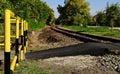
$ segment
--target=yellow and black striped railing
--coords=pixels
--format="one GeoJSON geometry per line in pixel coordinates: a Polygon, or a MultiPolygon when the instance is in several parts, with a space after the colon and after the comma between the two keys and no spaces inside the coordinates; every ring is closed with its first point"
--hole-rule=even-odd
{"type": "Polygon", "coordinates": [[[17,18],[12,11],[8,9],[6,9],[5,12],[5,16],[4,25],[5,29],[4,32],[5,32],[4,36],[0,36],[0,37],[4,38],[4,43],[1,43],[0,46],[4,46],[5,47],[4,54],[4,73],[7,74],[12,74],[16,66],[18,66],[19,59],[21,61],[25,59],[24,56],[24,55],[26,52],[28,44],[27,34],[28,28],[28,23],[24,20],[17,16],[17,18]],[[14,38],[15,40],[15,44],[14,42],[15,46],[15,54],[13,58],[12,56],[12,62],[10,56],[12,42],[11,44],[11,38],[14,38]],[[11,34],[11,23],[16,23],[15,37],[14,35],[13,37],[11,34]]]}

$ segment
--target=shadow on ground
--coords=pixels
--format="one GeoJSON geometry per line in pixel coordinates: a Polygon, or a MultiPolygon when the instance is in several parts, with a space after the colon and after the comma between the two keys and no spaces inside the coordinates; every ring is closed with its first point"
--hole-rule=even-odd
{"type": "Polygon", "coordinates": [[[26,54],[26,58],[28,59],[35,60],[40,59],[44,59],[54,57],[59,57],[68,56],[83,55],[88,55],[97,56],[101,56],[107,54],[120,54],[120,43],[112,43],[106,44],[102,43],[91,42],[87,43],[86,43],[74,45],[62,47],[50,49],[49,50],[45,50],[39,51],[29,52],[26,54]]]}

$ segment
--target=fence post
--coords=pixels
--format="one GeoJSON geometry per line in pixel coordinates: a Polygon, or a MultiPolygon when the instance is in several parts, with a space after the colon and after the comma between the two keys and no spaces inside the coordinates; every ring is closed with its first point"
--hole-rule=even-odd
{"type": "Polygon", "coordinates": [[[17,17],[16,22],[16,47],[15,54],[17,57],[16,66],[18,66],[18,65],[19,57],[18,59],[19,55],[19,23],[20,19],[21,18],[17,17]]]}
{"type": "Polygon", "coordinates": [[[26,54],[26,21],[24,21],[24,54],[26,54]]]}
{"type": "Polygon", "coordinates": [[[24,45],[24,35],[23,37],[24,29],[23,28],[24,22],[22,18],[21,23],[21,43],[22,47],[20,53],[20,61],[24,60],[23,59],[23,55],[24,45]]]}
{"type": "Polygon", "coordinates": [[[28,31],[28,22],[26,22],[26,31],[24,32],[26,32],[25,36],[26,40],[26,50],[27,52],[28,42],[28,35],[27,37],[28,31]]]}
{"type": "Polygon", "coordinates": [[[19,37],[20,23],[20,19],[18,16],[17,19],[14,15],[14,13],[7,9],[5,11],[5,22],[4,20],[5,24],[5,36],[4,34],[5,43],[4,44],[0,44],[1,45],[5,45],[4,56],[4,63],[5,61],[4,66],[4,74],[13,74],[13,72],[15,68],[15,66],[18,66],[19,58],[19,51],[20,53],[20,60],[22,61],[24,58],[24,54],[26,53],[27,43],[28,45],[27,38],[27,29],[28,25],[26,21],[22,21],[24,20],[22,18],[21,25],[21,45],[19,42],[19,37]],[[11,42],[10,38],[12,37],[10,33],[11,33],[11,25],[10,24],[11,20],[10,22],[11,17],[16,19],[16,37],[15,35],[16,39],[15,42],[16,40],[15,47],[16,47],[15,52],[15,56],[14,56],[12,61],[9,60],[12,60],[10,58],[10,54],[11,48],[10,50],[11,46],[11,42]],[[11,64],[9,63],[11,62],[11,64]]]}
{"type": "Polygon", "coordinates": [[[10,12],[7,8],[5,11],[5,44],[4,57],[4,63],[5,61],[4,66],[4,74],[10,74],[10,12]]]}
{"type": "Polygon", "coordinates": [[[15,40],[16,38],[15,47],[16,47],[15,51],[15,55],[11,63],[10,70],[11,70],[11,74],[13,73],[15,66],[19,66],[18,65],[19,58],[18,60],[19,52],[19,24],[20,18],[18,16],[16,19],[16,36],[15,40]]]}

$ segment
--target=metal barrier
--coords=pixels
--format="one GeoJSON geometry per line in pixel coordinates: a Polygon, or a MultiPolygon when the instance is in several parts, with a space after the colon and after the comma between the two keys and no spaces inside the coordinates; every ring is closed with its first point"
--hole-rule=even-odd
{"type": "Polygon", "coordinates": [[[25,20],[21,19],[17,16],[16,18],[14,14],[14,13],[8,9],[6,9],[5,12],[5,20],[4,22],[5,26],[4,24],[5,30],[5,34],[4,36],[0,36],[2,39],[3,37],[5,41],[3,42],[5,43],[1,43],[0,46],[4,46],[5,47],[4,54],[4,74],[12,74],[16,66],[18,66],[19,59],[21,61],[25,59],[24,56],[24,55],[26,52],[28,44],[27,34],[28,28],[28,24],[25,20]],[[15,38],[15,44],[14,42],[15,48],[15,54],[11,62],[10,55],[12,43],[11,42],[11,38],[15,38]],[[11,36],[11,23],[16,23],[16,34],[15,36],[11,36]]]}

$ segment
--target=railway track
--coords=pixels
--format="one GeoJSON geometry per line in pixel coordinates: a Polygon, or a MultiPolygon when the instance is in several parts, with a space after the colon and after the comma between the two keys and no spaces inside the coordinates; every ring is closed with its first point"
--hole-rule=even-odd
{"type": "Polygon", "coordinates": [[[84,43],[88,43],[91,44],[93,42],[97,44],[98,43],[104,44],[100,47],[104,47],[102,48],[105,49],[105,53],[106,51],[111,53],[120,54],[120,39],[110,38],[111,37],[100,36],[88,34],[80,32],[77,32],[65,29],[61,28],[62,27],[54,26],[56,27],[51,27],[51,29],[55,31],[63,34],[68,36],[73,37],[84,42],[84,43]],[[110,48],[109,48],[105,47],[107,43],[109,45],[110,45],[110,48]],[[113,47],[117,47],[118,48],[114,48],[111,50],[112,49],[109,49],[113,47]]]}
{"type": "Polygon", "coordinates": [[[68,30],[55,26],[56,27],[51,27],[51,29],[58,32],[68,36],[73,37],[84,42],[94,42],[107,43],[118,43],[119,44],[120,43],[120,39],[118,39],[107,37],[94,35],[82,33],[83,32],[77,32],[69,30],[68,30]]]}

